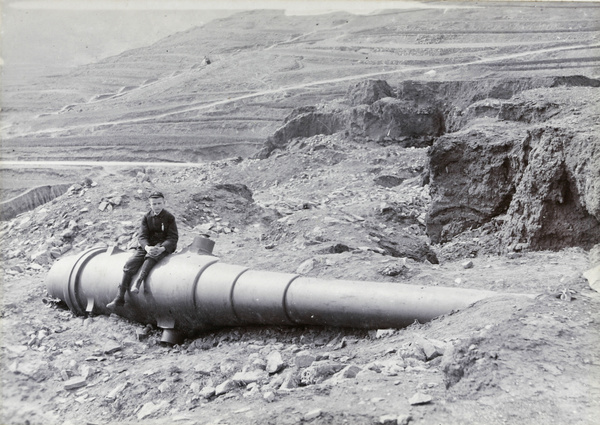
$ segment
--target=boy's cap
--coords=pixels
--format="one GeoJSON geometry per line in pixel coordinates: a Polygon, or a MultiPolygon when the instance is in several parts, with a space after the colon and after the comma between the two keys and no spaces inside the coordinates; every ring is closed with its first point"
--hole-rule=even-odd
{"type": "Polygon", "coordinates": [[[164,200],[164,196],[163,193],[158,191],[154,191],[149,195],[149,199],[154,198],[163,198],[164,200]]]}

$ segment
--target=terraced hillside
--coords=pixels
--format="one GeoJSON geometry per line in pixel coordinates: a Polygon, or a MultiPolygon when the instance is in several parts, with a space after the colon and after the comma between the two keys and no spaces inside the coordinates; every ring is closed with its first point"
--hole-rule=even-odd
{"type": "Polygon", "coordinates": [[[24,85],[3,84],[2,157],[8,160],[63,159],[179,161],[194,162],[237,155],[248,156],[279,127],[293,108],[340,98],[352,83],[368,78],[383,78],[392,85],[407,79],[433,81],[488,79],[492,77],[553,76],[580,74],[592,77],[598,72],[599,44],[599,8],[594,4],[578,5],[519,3],[514,5],[492,5],[442,9],[389,10],[362,16],[340,13],[311,16],[287,16],[281,11],[248,11],[173,35],[149,47],[132,50],[90,65],[77,68],[67,75],[47,77],[24,85]]]}

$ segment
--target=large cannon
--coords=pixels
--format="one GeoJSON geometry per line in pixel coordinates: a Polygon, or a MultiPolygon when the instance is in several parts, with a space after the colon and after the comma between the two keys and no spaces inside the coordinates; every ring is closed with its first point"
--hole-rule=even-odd
{"type": "MultiPolygon", "coordinates": [[[[290,273],[251,270],[246,267],[221,263],[212,253],[214,241],[199,236],[191,246],[164,259],[152,270],[139,294],[127,294],[125,306],[116,308],[115,313],[141,323],[155,325],[163,329],[162,342],[179,343],[183,336],[218,327],[259,324],[266,325],[318,325],[372,329],[405,327],[415,321],[426,322],[438,316],[466,307],[479,300],[500,294],[490,291],[440,287],[431,287],[385,282],[373,282],[312,278],[290,273]]],[[[115,248],[93,248],[76,255],[62,259],[55,263],[47,276],[47,287],[49,294],[64,301],[72,311],[78,314],[112,314],[106,306],[115,296],[122,274],[122,269],[130,254],[115,248]]]]}

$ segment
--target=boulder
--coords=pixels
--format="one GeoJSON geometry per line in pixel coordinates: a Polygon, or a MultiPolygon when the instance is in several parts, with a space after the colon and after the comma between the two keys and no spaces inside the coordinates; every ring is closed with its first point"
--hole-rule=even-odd
{"type": "Polygon", "coordinates": [[[253,156],[257,159],[266,159],[276,149],[284,149],[293,138],[306,138],[317,135],[330,135],[345,129],[347,125],[347,121],[346,114],[341,111],[333,110],[327,110],[319,111],[313,109],[308,112],[300,113],[293,111],[290,117],[286,118],[285,124],[275,131],[273,135],[268,138],[264,145],[258,153],[253,156]]]}
{"type": "Polygon", "coordinates": [[[346,96],[350,100],[351,105],[356,106],[364,104],[369,105],[385,97],[394,97],[393,90],[387,82],[383,80],[374,80],[370,79],[361,81],[349,87],[346,96]]]}
{"type": "Polygon", "coordinates": [[[364,137],[371,140],[398,143],[407,146],[425,147],[431,145],[434,138],[439,136],[444,132],[443,115],[436,106],[417,106],[412,102],[390,97],[386,97],[375,102],[371,105],[354,108],[350,114],[349,129],[353,135],[364,137]]]}
{"type": "Polygon", "coordinates": [[[327,379],[344,368],[346,365],[324,361],[318,361],[320,362],[315,362],[310,366],[306,368],[301,372],[300,377],[300,383],[303,385],[310,385],[320,383],[327,379]]]}
{"type": "Polygon", "coordinates": [[[316,356],[312,354],[308,351],[306,350],[302,350],[304,351],[301,351],[296,354],[295,363],[296,367],[300,368],[304,368],[310,366],[315,360],[316,362],[316,356]]]}
{"type": "Polygon", "coordinates": [[[377,243],[383,254],[401,258],[409,258],[416,261],[423,262],[428,261],[433,264],[438,264],[439,262],[435,253],[428,244],[426,237],[413,234],[405,229],[398,229],[393,235],[385,235],[380,233],[370,232],[370,235],[377,239],[377,243]]]}
{"type": "Polygon", "coordinates": [[[285,367],[285,363],[282,358],[281,353],[277,351],[272,351],[266,358],[267,363],[266,367],[266,371],[271,374],[276,373],[283,369],[285,367]]]}

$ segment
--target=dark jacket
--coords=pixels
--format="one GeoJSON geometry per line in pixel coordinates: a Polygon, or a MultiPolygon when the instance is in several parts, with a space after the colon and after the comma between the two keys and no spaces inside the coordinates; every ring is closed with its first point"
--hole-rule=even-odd
{"type": "Polygon", "coordinates": [[[178,231],[174,215],[163,209],[158,215],[154,215],[150,210],[142,219],[140,231],[138,240],[141,247],[144,249],[148,246],[155,246],[159,245],[164,247],[167,253],[171,253],[176,250],[178,239],[178,231]]]}

